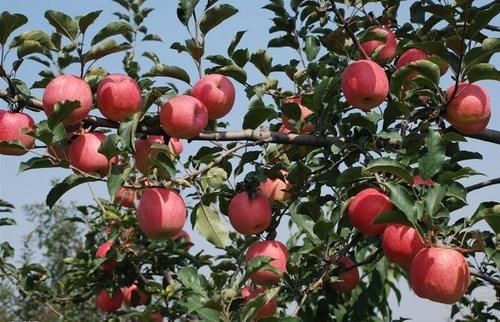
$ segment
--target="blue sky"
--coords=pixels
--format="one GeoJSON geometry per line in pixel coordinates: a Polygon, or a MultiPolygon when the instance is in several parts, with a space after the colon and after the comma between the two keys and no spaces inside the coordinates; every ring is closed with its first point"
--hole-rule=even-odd
{"type": "MultiPolygon", "coordinates": [[[[19,226],[11,227],[1,227],[0,242],[7,241],[19,246],[22,236],[30,231],[30,224],[24,220],[21,205],[43,201],[51,186],[51,181],[56,178],[62,178],[69,174],[69,170],[43,170],[17,174],[19,163],[34,156],[29,154],[22,157],[12,157],[0,156],[0,198],[15,204],[18,209],[13,214],[19,226]]],[[[250,53],[265,47],[269,38],[267,29],[271,26],[270,13],[260,8],[268,2],[265,0],[241,1],[226,1],[238,7],[239,14],[215,29],[207,37],[207,54],[223,54],[236,31],[248,30],[240,45],[243,48],[249,47],[250,53]]],[[[43,16],[45,10],[52,9],[62,11],[72,16],[85,14],[95,10],[104,10],[96,24],[91,27],[89,32],[94,34],[107,23],[116,18],[111,14],[120,7],[111,1],[94,0],[78,1],[46,0],[3,1],[0,9],[23,14],[29,17],[29,23],[21,28],[21,31],[40,29],[51,33],[52,29],[43,16]]],[[[178,41],[183,42],[188,36],[187,32],[178,21],[176,15],[176,0],[148,0],[145,5],[155,8],[148,21],[147,25],[152,33],[159,34],[165,43],[152,43],[138,46],[138,51],[154,50],[164,64],[180,66],[187,70],[193,80],[197,75],[194,65],[185,54],[179,54],[174,50],[169,49],[171,43],[178,41]]],[[[394,304],[395,317],[402,316],[411,317],[418,322],[428,321],[431,315],[433,321],[446,321],[449,314],[449,306],[420,299],[409,290],[406,282],[402,281],[400,285],[403,292],[403,300],[399,308],[394,304]]],[[[497,164],[499,155],[497,145],[470,139],[463,147],[469,150],[482,152],[484,160],[465,163],[481,172],[490,178],[500,177],[500,168],[497,164]]],[[[498,200],[497,188],[493,186],[469,194],[469,202],[471,206],[451,215],[453,219],[466,215],[471,215],[481,201],[498,200]]],[[[232,112],[222,120],[230,122],[230,129],[236,130],[240,128],[248,103],[242,86],[235,84],[238,92],[236,102],[232,112]]],[[[497,82],[483,81],[479,83],[486,87],[491,94],[492,108],[492,117],[488,127],[494,129],[500,129],[500,114],[497,110],[496,102],[500,99],[497,82]]],[[[67,201],[74,200],[81,204],[93,203],[89,188],[83,185],[66,194],[63,199],[67,201]]],[[[26,61],[17,76],[31,85],[41,65],[26,61]]],[[[121,72],[121,55],[116,54],[97,63],[111,72],[121,72]]],[[[296,53],[287,49],[271,49],[275,63],[286,63],[291,57],[295,57],[296,53]]],[[[204,249],[214,249],[196,233],[191,233],[195,241],[194,252],[204,249]]],[[[251,66],[247,70],[250,83],[262,81],[261,75],[251,66]]],[[[107,193],[104,184],[92,184],[98,195],[106,197],[107,193]]],[[[183,159],[198,148],[202,143],[193,143],[185,149],[183,159]]],[[[448,88],[452,83],[448,73],[442,80],[442,88],[448,88]]],[[[464,181],[465,185],[485,180],[486,177],[477,177],[464,181]]],[[[400,22],[407,19],[408,11],[402,8],[400,22]]],[[[150,61],[143,60],[143,72],[150,68],[150,61]]],[[[282,87],[293,88],[291,83],[281,83],[282,87]]],[[[279,236],[284,241],[287,235],[281,230],[279,236]]],[[[498,66],[500,61],[496,56],[492,62],[498,66]]],[[[185,85],[178,83],[180,90],[186,89],[185,85]]],[[[44,115],[40,113],[34,118],[40,120],[44,115]]],[[[41,91],[35,91],[37,96],[41,97],[41,91]]],[[[492,24],[499,25],[498,18],[492,24]]]]}

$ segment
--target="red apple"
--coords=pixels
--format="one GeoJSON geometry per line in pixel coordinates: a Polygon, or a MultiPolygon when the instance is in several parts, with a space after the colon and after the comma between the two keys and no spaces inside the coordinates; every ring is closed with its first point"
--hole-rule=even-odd
{"type": "MultiPolygon", "coordinates": [[[[414,48],[410,48],[401,54],[396,64],[396,69],[398,69],[413,62],[420,60],[428,60],[431,56],[426,52],[422,50],[414,48]]],[[[440,71],[440,75],[444,75],[448,69],[448,64],[444,60],[439,64],[440,71]]],[[[409,79],[413,78],[417,73],[413,73],[409,79]]]]}
{"type": "Polygon", "coordinates": [[[342,74],[341,83],[341,88],[346,99],[349,104],[364,111],[368,111],[384,102],[389,90],[389,83],[386,75],[384,69],[374,62],[367,60],[360,60],[352,63],[346,68],[342,74]]]}
{"type": "Polygon", "coordinates": [[[433,180],[429,178],[430,179],[424,179],[419,175],[415,175],[413,179],[413,187],[420,186],[418,185],[432,186],[433,182],[433,180]]]}
{"type": "Polygon", "coordinates": [[[184,148],[183,144],[181,140],[177,138],[171,137],[168,144],[169,150],[173,156],[180,155],[182,152],[184,148]]]}
{"type": "Polygon", "coordinates": [[[85,133],[79,136],[69,145],[68,152],[69,163],[76,168],[84,172],[98,172],[103,176],[107,175],[111,163],[104,154],[99,153],[98,150],[102,143],[106,137],[103,133],[95,132],[90,133],[85,133]]]}
{"type": "MultiPolygon", "coordinates": [[[[288,258],[288,250],[284,244],[278,241],[268,240],[270,241],[258,241],[252,244],[248,249],[245,255],[245,261],[247,262],[258,256],[267,256],[273,258],[268,264],[285,274],[287,271],[286,266],[288,258]]],[[[277,283],[281,278],[280,274],[267,270],[263,269],[252,274],[251,279],[255,284],[262,285],[271,285],[277,283]]]]}
{"type": "Polygon", "coordinates": [[[373,222],[376,217],[383,213],[391,211],[393,207],[388,197],[383,193],[373,188],[367,188],[358,193],[352,200],[348,207],[347,213],[349,220],[354,227],[364,234],[372,236],[382,233],[386,225],[387,224],[374,224],[373,222]]]}
{"type": "Polygon", "coordinates": [[[184,225],[186,218],[186,211],[185,204],[181,196],[173,190],[165,188],[146,188],[143,193],[140,200],[137,213],[138,223],[143,233],[150,239],[166,239],[175,235],[181,231],[184,225]]]}
{"type": "Polygon", "coordinates": [[[98,108],[105,117],[114,121],[119,122],[123,121],[127,117],[139,111],[141,107],[142,103],[141,91],[136,81],[132,78],[126,75],[118,74],[111,74],[100,81],[98,86],[96,95],[98,108]]]}
{"type": "Polygon", "coordinates": [[[115,200],[118,201],[120,206],[122,206],[131,208],[135,208],[134,202],[137,196],[137,191],[134,189],[128,189],[124,187],[121,187],[117,192],[115,196],[115,200]]]}
{"type": "Polygon", "coordinates": [[[336,258],[332,261],[335,264],[342,267],[342,271],[339,275],[338,280],[332,283],[332,287],[338,291],[343,292],[350,292],[359,285],[360,278],[358,269],[355,264],[352,260],[345,256],[344,257],[336,258]]]}
{"type": "Polygon", "coordinates": [[[147,304],[149,300],[149,295],[144,291],[138,288],[138,286],[134,283],[127,287],[120,288],[123,295],[123,300],[126,305],[131,306],[139,306],[147,304]]]}
{"type": "Polygon", "coordinates": [[[123,295],[119,289],[114,289],[111,296],[106,289],[101,289],[97,295],[96,300],[96,304],[99,309],[103,311],[108,313],[117,311],[121,307],[123,300],[123,295]]]}
{"type": "MultiPolygon", "coordinates": [[[[169,238],[174,241],[179,239],[184,238],[186,242],[193,244],[190,236],[186,231],[182,230],[180,232],[175,235],[169,238]]],[[[190,245],[189,247],[191,247],[190,245]]]]}
{"type": "Polygon", "coordinates": [[[383,33],[386,37],[386,41],[375,40],[371,40],[361,43],[361,46],[368,56],[372,56],[376,49],[382,46],[375,61],[381,64],[385,64],[393,60],[396,54],[396,50],[398,41],[393,32],[385,27],[380,28],[376,27],[367,32],[383,33]]]}
{"type": "Polygon", "coordinates": [[[235,100],[235,89],[230,79],[225,76],[218,74],[211,74],[202,78],[193,86],[191,94],[204,104],[208,112],[208,119],[213,120],[220,118],[228,114],[232,108],[235,100]]]}
{"type": "MultiPolygon", "coordinates": [[[[105,242],[99,246],[96,252],[96,258],[106,258],[109,251],[114,247],[114,243],[107,241],[109,242],[105,242]]],[[[116,256],[113,256],[113,257],[107,260],[101,264],[100,269],[107,271],[113,270],[116,267],[117,263],[116,256]]]]}
{"type": "Polygon", "coordinates": [[[247,235],[259,234],[268,228],[271,223],[272,217],[272,210],[271,205],[267,198],[262,193],[257,193],[251,197],[248,192],[244,191],[235,195],[231,200],[228,207],[228,211],[230,222],[235,230],[242,234],[247,235]]]}
{"type": "Polygon", "coordinates": [[[161,126],[166,133],[171,136],[183,139],[186,139],[194,137],[200,134],[208,124],[208,114],[207,109],[204,104],[194,97],[185,95],[180,95],[169,100],[161,107],[160,114],[160,120],[161,126]]]}
{"type": "MultiPolygon", "coordinates": [[[[277,310],[278,303],[275,299],[271,299],[260,308],[254,316],[254,321],[258,321],[262,318],[271,316],[275,314],[277,310]]],[[[245,300],[245,305],[251,300],[261,294],[265,293],[267,289],[261,288],[256,288],[251,291],[246,285],[241,291],[242,296],[245,300]]]]}
{"type": "Polygon", "coordinates": [[[0,110],[0,142],[16,141],[20,141],[26,149],[24,149],[13,147],[0,147],[0,154],[7,155],[22,155],[28,152],[28,149],[31,149],[34,143],[35,138],[23,133],[23,129],[32,130],[34,127],[34,121],[29,114],[21,113],[17,113],[0,110]]]}
{"type": "Polygon", "coordinates": [[[397,224],[388,224],[383,233],[382,242],[383,251],[388,260],[401,266],[406,270],[410,269],[413,259],[418,252],[425,247],[425,245],[419,233],[413,228],[408,226],[397,224]]]}
{"type": "Polygon", "coordinates": [[[420,297],[447,304],[452,304],[460,300],[468,289],[470,278],[469,268],[467,262],[461,253],[453,249],[434,247],[429,248],[425,248],[418,252],[413,261],[411,266],[410,277],[410,283],[416,294],[420,297]]]}
{"type": "MultiPolygon", "coordinates": [[[[310,109],[306,107],[301,104],[301,97],[289,97],[285,99],[285,103],[296,103],[301,111],[300,119],[303,123],[307,117],[314,113],[310,109]]],[[[284,127],[290,131],[295,132],[299,132],[299,129],[296,128],[296,126],[291,124],[288,117],[282,112],[282,122],[284,127]]],[[[315,127],[314,123],[306,122],[303,126],[300,132],[304,134],[308,134],[314,131],[315,127]]]]}
{"type": "Polygon", "coordinates": [[[80,107],[72,111],[68,118],[63,121],[63,125],[72,125],[81,122],[88,114],[92,106],[93,98],[90,86],[83,80],[75,76],[68,74],[58,76],[50,82],[45,89],[43,96],[43,107],[46,114],[49,115],[53,112],[55,104],[64,101],[80,101],[80,107]]]}
{"type": "Polygon", "coordinates": [[[156,143],[157,144],[164,144],[163,136],[159,135],[150,135],[143,139],[139,139],[135,141],[135,166],[143,175],[148,175],[152,164],[152,159],[158,156],[161,151],[158,149],[152,149],[151,146],[156,143]]]}
{"type": "MultiPolygon", "coordinates": [[[[291,197],[291,193],[288,191],[291,189],[291,185],[289,181],[285,179],[275,178],[276,179],[267,178],[267,180],[259,185],[259,189],[264,196],[270,200],[283,202],[289,200],[291,197]]],[[[284,170],[283,173],[285,175],[288,173],[284,170]]]]}
{"type": "Polygon", "coordinates": [[[488,92],[482,87],[476,84],[468,83],[463,82],[459,84],[454,97],[452,98],[453,93],[455,89],[454,85],[449,88],[447,92],[448,100],[451,100],[446,109],[446,119],[455,129],[464,134],[477,134],[486,128],[491,115],[490,106],[490,98],[488,92]]]}

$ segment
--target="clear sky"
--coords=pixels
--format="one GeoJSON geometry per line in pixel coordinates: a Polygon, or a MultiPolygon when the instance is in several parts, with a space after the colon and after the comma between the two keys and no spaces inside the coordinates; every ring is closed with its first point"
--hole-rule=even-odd
{"type": "MultiPolygon", "coordinates": [[[[28,154],[22,157],[12,157],[0,156],[0,198],[12,202],[17,208],[13,217],[19,222],[17,226],[0,227],[0,243],[6,240],[19,247],[22,237],[31,230],[30,224],[24,220],[21,205],[43,201],[51,186],[51,181],[56,178],[60,179],[70,174],[69,170],[35,170],[17,175],[18,163],[35,156],[28,154]]],[[[231,3],[240,9],[239,14],[223,23],[208,35],[206,54],[223,54],[236,31],[248,30],[240,44],[242,48],[248,47],[251,53],[261,48],[265,48],[269,39],[268,30],[271,24],[269,11],[260,9],[268,0],[240,1],[220,1],[231,3]]],[[[52,28],[43,17],[44,12],[49,9],[59,10],[73,16],[82,15],[95,10],[104,10],[96,24],[89,29],[94,34],[107,23],[115,19],[112,13],[120,7],[111,1],[96,0],[76,1],[48,0],[41,1],[37,0],[10,1],[0,0],[0,11],[6,10],[12,13],[21,13],[29,17],[29,23],[21,28],[22,31],[36,29],[52,32],[52,28]]],[[[171,43],[178,41],[182,42],[189,36],[176,17],[176,0],[147,0],[146,5],[155,9],[148,19],[147,25],[150,31],[160,35],[164,42],[138,46],[138,52],[151,49],[161,58],[162,64],[182,66],[195,80],[197,74],[193,64],[185,54],[179,54],[174,50],[169,49],[171,43]]],[[[447,321],[451,307],[418,298],[408,287],[404,280],[400,284],[403,295],[403,299],[399,308],[393,298],[394,317],[412,317],[415,322],[440,321],[447,321]]],[[[500,168],[496,163],[500,154],[498,145],[470,139],[464,146],[468,150],[482,152],[484,160],[465,163],[481,172],[490,178],[500,177],[500,168]]],[[[470,206],[452,215],[452,220],[464,215],[470,216],[481,201],[491,201],[498,200],[498,187],[493,186],[469,194],[470,206]]],[[[230,122],[230,129],[240,129],[248,104],[242,85],[236,84],[238,93],[235,106],[230,114],[222,120],[230,122]]],[[[497,110],[497,102],[500,98],[498,82],[480,81],[491,93],[492,109],[492,117],[488,127],[494,129],[500,129],[500,115],[497,110]]],[[[89,204],[94,203],[87,185],[82,185],[66,194],[62,199],[68,201],[74,200],[81,204],[89,204]]],[[[42,65],[26,61],[17,76],[31,85],[42,65]]],[[[121,72],[121,54],[115,54],[97,63],[111,72],[121,72]]],[[[274,63],[285,63],[297,54],[287,49],[270,49],[274,63]]],[[[195,245],[191,251],[197,252],[203,249],[210,251],[214,248],[189,227],[186,227],[194,239],[195,245]]],[[[247,70],[250,84],[262,81],[261,75],[249,63],[247,70]]],[[[407,8],[413,1],[407,1],[401,11],[400,24],[409,19],[407,8]]],[[[193,143],[185,149],[183,160],[204,143],[193,143]]],[[[99,196],[107,197],[107,191],[103,184],[92,184],[99,196]]],[[[441,87],[448,88],[452,83],[449,73],[442,79],[441,87]]],[[[485,180],[485,176],[463,181],[465,185],[485,180]]],[[[143,72],[150,68],[150,61],[142,60],[143,72]]],[[[279,238],[286,241],[286,233],[280,230],[279,238]]],[[[292,84],[281,83],[282,87],[293,89],[292,84]]],[[[498,56],[492,60],[497,67],[499,62],[498,56]]],[[[180,90],[186,89],[185,85],[178,83],[180,90]]],[[[34,118],[40,120],[44,115],[40,113],[34,118]]],[[[492,24],[499,25],[499,17],[492,24]]],[[[35,91],[37,96],[41,97],[41,91],[35,91]]],[[[166,79],[159,79],[160,85],[166,79]]]]}

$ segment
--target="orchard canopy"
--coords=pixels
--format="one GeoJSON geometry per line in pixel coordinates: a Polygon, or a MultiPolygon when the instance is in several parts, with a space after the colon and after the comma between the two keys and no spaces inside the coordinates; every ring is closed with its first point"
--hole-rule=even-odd
{"type": "MultiPolygon", "coordinates": [[[[46,255],[16,260],[18,247],[6,241],[0,244],[2,320],[86,321],[406,321],[413,316],[394,316],[393,310],[402,297],[416,297],[448,305],[452,321],[497,321],[500,317],[500,256],[498,238],[500,231],[500,205],[496,189],[500,138],[498,103],[499,1],[405,1],[263,0],[259,1],[189,0],[170,1],[161,8],[176,13],[177,20],[163,19],[161,27],[149,21],[162,13],[153,0],[103,0],[103,10],[83,10],[74,16],[54,7],[34,17],[12,10],[0,13],[0,152],[2,160],[18,160],[20,172],[37,180],[48,178],[40,174],[58,168],[64,177],[54,182],[43,205],[24,210],[40,225],[35,235],[46,255]],[[230,41],[213,47],[225,24],[251,20],[271,27],[248,46],[244,39],[252,30],[231,29],[230,41]],[[80,185],[89,187],[95,203],[68,206],[59,200],[65,193],[80,185]],[[261,7],[262,17],[248,16],[238,5],[261,7]],[[107,196],[95,194],[91,186],[106,186],[107,196]],[[400,283],[410,284],[412,291],[401,293],[400,283]],[[199,241],[212,245],[204,249],[191,247],[199,241]],[[486,290],[488,296],[480,298],[478,290],[486,290]],[[163,59],[166,52],[178,59],[163,59]],[[33,19],[42,23],[31,29],[33,19]]],[[[12,202],[0,200],[2,235],[16,224],[12,202]]],[[[28,194],[30,186],[15,192],[28,194]]],[[[5,188],[15,183],[0,182],[5,188]]]]}

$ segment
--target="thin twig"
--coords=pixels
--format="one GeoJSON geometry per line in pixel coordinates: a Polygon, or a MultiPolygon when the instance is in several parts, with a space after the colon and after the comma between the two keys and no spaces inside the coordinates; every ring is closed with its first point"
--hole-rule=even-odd
{"type": "Polygon", "coordinates": [[[470,270],[470,274],[474,276],[489,282],[490,283],[495,287],[498,288],[500,287],[500,280],[494,278],[488,275],[484,274],[477,270],[471,268],[470,270]]]}
{"type": "Polygon", "coordinates": [[[500,178],[497,178],[493,179],[482,182],[466,187],[466,191],[469,192],[480,189],[484,187],[491,186],[491,185],[500,184],[500,178]]]}

